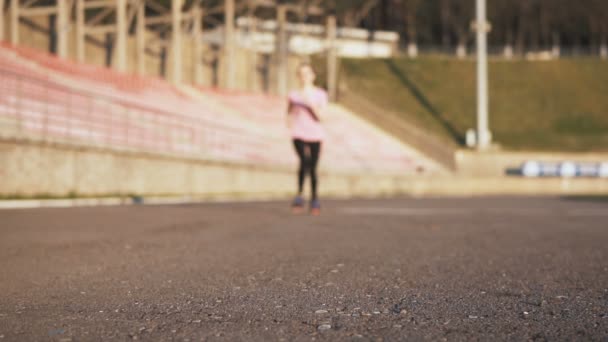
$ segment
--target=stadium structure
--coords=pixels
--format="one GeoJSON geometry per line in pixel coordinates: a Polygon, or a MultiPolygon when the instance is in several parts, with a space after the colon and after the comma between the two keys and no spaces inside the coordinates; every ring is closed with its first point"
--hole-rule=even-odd
{"type": "MultiPolygon", "coordinates": [[[[329,136],[323,150],[324,192],[334,195],[511,191],[518,188],[500,178],[504,164],[514,161],[512,157],[497,163],[492,158],[468,162],[471,154],[460,155],[427,139],[414,147],[335,102],[338,91],[338,62],[340,57],[388,57],[394,54],[399,37],[397,33],[337,27],[335,16],[316,2],[305,2],[306,6],[270,1],[223,1],[212,5],[204,1],[170,1],[171,6],[155,0],[80,0],[28,1],[0,1],[0,81],[0,127],[3,169],[1,192],[4,197],[144,195],[210,196],[242,193],[285,195],[293,192],[293,171],[296,163],[285,125],[285,93],[295,85],[294,70],[301,61],[323,60],[324,80],[332,101],[325,124],[329,136]],[[454,181],[458,163],[464,161],[466,170],[492,169],[490,178],[454,181]],[[314,20],[296,21],[303,16],[314,20]],[[264,18],[255,17],[262,10],[264,18]]],[[[539,187],[553,191],[601,191],[594,182],[566,188],[556,181],[539,187]]],[[[538,191],[538,185],[524,187],[524,192],[538,191]]]]}
{"type": "MultiPolygon", "coordinates": [[[[261,2],[247,2],[247,6],[265,6],[277,12],[277,20],[257,21],[250,15],[235,20],[235,13],[251,14],[255,9],[230,0],[214,8],[206,8],[199,2],[172,1],[170,9],[155,1],[59,1],[13,1],[3,5],[3,41],[0,51],[1,92],[0,99],[1,127],[8,177],[4,177],[3,195],[128,194],[158,194],[237,193],[251,190],[259,192],[287,191],[292,188],[291,172],[296,161],[285,126],[285,102],[281,96],[293,81],[289,77],[297,63],[313,54],[326,54],[329,68],[336,67],[337,52],[335,19],[316,8],[308,9],[323,18],[327,25],[286,25],[287,12],[301,9],[261,2]],[[259,69],[258,63],[266,59],[271,70],[259,78],[272,78],[273,87],[265,94],[252,85],[259,69]],[[218,11],[223,11],[226,24],[203,31],[205,18],[218,11]],[[287,31],[296,33],[293,38],[305,41],[303,51],[291,54],[286,43],[287,31]],[[37,171],[47,170],[46,176],[36,175],[37,171]],[[286,181],[276,182],[277,173],[286,181]]],[[[328,140],[323,153],[323,172],[337,175],[370,173],[396,175],[445,173],[443,166],[373,126],[337,104],[332,104],[327,122],[328,140]]],[[[359,41],[371,47],[370,53],[389,54],[394,36],[387,32],[375,42],[368,43],[364,30],[344,30],[343,53],[362,53],[357,47],[359,41]]],[[[346,189],[352,179],[336,187],[346,189]]]]}

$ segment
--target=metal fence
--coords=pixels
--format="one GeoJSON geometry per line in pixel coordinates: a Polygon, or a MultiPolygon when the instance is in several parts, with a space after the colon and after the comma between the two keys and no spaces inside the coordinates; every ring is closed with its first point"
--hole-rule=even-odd
{"type": "MultiPolygon", "coordinates": [[[[554,51],[554,46],[543,46],[533,49],[528,47],[522,52],[517,50],[516,46],[512,46],[511,56],[508,56],[503,45],[492,45],[488,47],[488,54],[492,57],[498,59],[527,59],[538,60],[540,56],[546,56],[551,59],[570,58],[587,58],[608,59],[608,48],[604,48],[605,50],[598,46],[573,46],[565,45],[554,51]]],[[[419,56],[432,55],[436,55],[453,58],[458,58],[459,46],[430,45],[425,44],[419,44],[417,47],[417,52],[419,56]]],[[[476,48],[474,43],[468,43],[464,48],[462,57],[474,58],[475,54],[476,48]]],[[[408,56],[408,45],[403,43],[399,45],[396,51],[396,56],[408,56]]]]}

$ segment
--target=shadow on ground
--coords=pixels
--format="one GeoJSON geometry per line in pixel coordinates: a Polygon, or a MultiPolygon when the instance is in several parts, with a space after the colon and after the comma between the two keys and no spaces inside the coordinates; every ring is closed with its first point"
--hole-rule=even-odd
{"type": "Polygon", "coordinates": [[[458,131],[444,116],[431,102],[427,96],[423,92],[395,63],[394,61],[389,59],[384,61],[390,70],[411,93],[418,102],[444,127],[451,137],[461,145],[465,144],[464,138],[458,131]]]}

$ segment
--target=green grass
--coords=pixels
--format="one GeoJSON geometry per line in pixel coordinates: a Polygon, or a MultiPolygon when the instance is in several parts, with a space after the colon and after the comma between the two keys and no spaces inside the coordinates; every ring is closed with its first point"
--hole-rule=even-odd
{"type": "MultiPolygon", "coordinates": [[[[608,62],[595,59],[567,59],[547,62],[513,61],[491,61],[490,66],[490,126],[495,141],[504,148],[514,150],[564,151],[608,151],[608,62]]],[[[475,62],[433,57],[428,57],[415,60],[402,58],[366,60],[345,59],[341,61],[341,80],[346,82],[349,91],[360,96],[364,96],[378,106],[423,129],[462,145],[466,130],[476,126],[476,85],[475,62]]]]}

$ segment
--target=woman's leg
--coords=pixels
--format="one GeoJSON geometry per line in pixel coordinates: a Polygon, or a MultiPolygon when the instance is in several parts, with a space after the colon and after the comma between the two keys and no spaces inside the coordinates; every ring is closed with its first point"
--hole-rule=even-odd
{"type": "Polygon", "coordinates": [[[309,143],[310,159],[310,169],[311,181],[312,201],[317,200],[317,165],[320,157],[321,143],[319,142],[315,142],[313,143],[309,143]]]}
{"type": "Polygon", "coordinates": [[[299,160],[298,181],[298,195],[302,196],[304,182],[306,174],[307,168],[306,153],[305,148],[305,144],[302,140],[294,139],[293,141],[294,147],[298,156],[299,160]]]}

